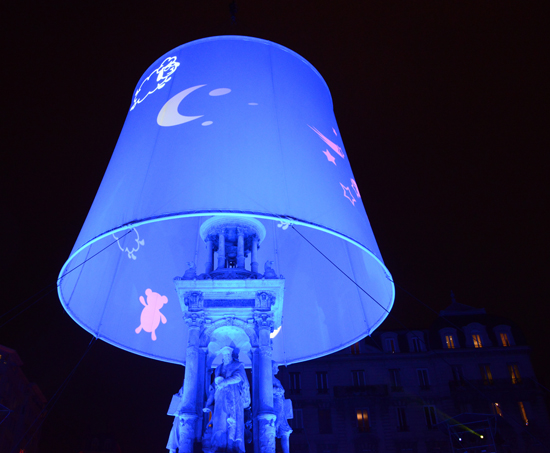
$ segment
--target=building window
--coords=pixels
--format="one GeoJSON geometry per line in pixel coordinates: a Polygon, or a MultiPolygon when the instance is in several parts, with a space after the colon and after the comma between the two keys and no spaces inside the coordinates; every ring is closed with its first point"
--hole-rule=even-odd
{"type": "Polygon", "coordinates": [[[510,342],[507,333],[501,332],[500,335],[501,345],[504,347],[508,347],[510,346],[510,342]]]}
{"type": "Polygon", "coordinates": [[[474,347],[477,348],[481,348],[483,347],[481,339],[481,336],[477,333],[473,333],[472,335],[472,339],[474,347]]]}
{"type": "Polygon", "coordinates": [[[502,347],[509,347],[515,345],[514,339],[511,331],[511,327],[508,325],[500,325],[493,328],[498,342],[502,347]]]}
{"type": "Polygon", "coordinates": [[[366,408],[362,409],[357,409],[356,411],[357,423],[358,431],[361,432],[369,432],[370,428],[368,412],[366,408]]]}
{"type": "Polygon", "coordinates": [[[319,430],[320,434],[332,434],[331,412],[329,408],[319,408],[318,411],[319,426],[319,430]]]}
{"type": "Polygon", "coordinates": [[[420,387],[423,390],[428,390],[430,387],[429,378],[427,369],[417,369],[417,373],[420,387]]]}
{"type": "Polygon", "coordinates": [[[289,420],[289,424],[293,430],[302,430],[303,428],[303,410],[301,409],[293,409],[293,418],[289,420]]]}
{"type": "Polygon", "coordinates": [[[328,393],[328,373],[326,372],[316,372],[317,382],[317,387],[318,393],[323,394],[324,392],[324,394],[328,393]]]}
{"type": "Polygon", "coordinates": [[[499,403],[491,403],[491,406],[492,412],[494,415],[503,416],[503,414],[500,406],[499,403]]]}
{"type": "Polygon", "coordinates": [[[490,366],[489,364],[480,364],[480,371],[484,386],[485,385],[492,385],[493,383],[493,379],[491,371],[490,366]]]}
{"type": "Polygon", "coordinates": [[[396,351],[396,344],[395,339],[391,338],[389,338],[385,340],[386,350],[388,352],[395,353],[396,351]]]}
{"type": "Polygon", "coordinates": [[[352,382],[354,387],[361,387],[365,385],[365,379],[364,370],[352,370],[352,382]]]}
{"type": "Polygon", "coordinates": [[[453,335],[446,335],[445,338],[445,344],[447,349],[453,349],[455,348],[455,344],[454,340],[453,335]]]}
{"type": "Polygon", "coordinates": [[[351,353],[352,355],[356,355],[360,354],[360,352],[359,341],[351,346],[351,353]]]}
{"type": "Polygon", "coordinates": [[[437,423],[435,408],[434,406],[424,406],[424,410],[426,421],[426,422],[428,429],[433,429],[437,423]]]}
{"type": "Polygon", "coordinates": [[[463,368],[462,365],[452,365],[451,367],[454,381],[461,384],[461,386],[464,382],[463,368]]]}
{"type": "Polygon", "coordinates": [[[397,424],[398,431],[409,431],[409,427],[408,427],[405,409],[404,407],[398,407],[396,408],[397,412],[397,414],[398,426],[397,424]]]}
{"type": "Polygon", "coordinates": [[[391,369],[389,370],[390,374],[390,377],[391,391],[402,391],[403,389],[401,383],[401,379],[400,370],[398,369],[391,369]]]}
{"type": "Polygon", "coordinates": [[[520,412],[521,417],[526,426],[527,425],[530,424],[529,423],[525,408],[524,403],[520,401],[518,404],[520,412]]]}
{"type": "Polygon", "coordinates": [[[508,364],[508,369],[512,382],[512,384],[520,384],[521,382],[521,377],[519,372],[519,368],[517,364],[508,364]]]}
{"type": "Polygon", "coordinates": [[[290,388],[290,393],[293,394],[300,394],[301,390],[301,384],[300,373],[298,372],[290,372],[289,374],[290,388]]]}
{"type": "Polygon", "coordinates": [[[422,352],[426,350],[426,346],[424,340],[424,333],[420,331],[411,331],[407,333],[407,337],[409,349],[409,351],[415,353],[422,352]]]}

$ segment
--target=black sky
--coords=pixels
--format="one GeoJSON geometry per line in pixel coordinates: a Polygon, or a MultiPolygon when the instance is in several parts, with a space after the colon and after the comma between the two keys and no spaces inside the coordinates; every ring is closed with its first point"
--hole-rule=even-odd
{"type": "MultiPolygon", "coordinates": [[[[471,1],[439,1],[431,2],[237,1],[236,22],[231,21],[228,0],[157,2],[11,2],[3,7],[2,123],[2,260],[3,298],[0,315],[53,281],[70,253],[115,146],[139,77],[158,57],[181,44],[208,36],[228,34],[248,35],[274,41],[299,53],[319,70],[331,90],[338,125],[381,252],[396,282],[437,311],[450,304],[450,291],[454,289],[458,301],[514,320],[522,327],[532,347],[538,379],[550,386],[550,367],[547,363],[547,325],[550,312],[547,298],[548,248],[547,232],[549,141],[548,27],[544,12],[522,2],[471,1]]],[[[98,341],[84,360],[43,426],[42,452],[79,452],[82,440],[93,433],[111,431],[125,452],[163,452],[171,422],[165,413],[172,393],[179,390],[182,368],[136,356],[98,341]]],[[[25,363],[24,372],[51,398],[86,349],[91,337],[66,315],[54,291],[0,329],[0,343],[17,350],[25,363]]],[[[398,289],[393,314],[410,328],[427,327],[436,316],[398,289]]],[[[383,327],[398,328],[392,320],[383,327]]]]}

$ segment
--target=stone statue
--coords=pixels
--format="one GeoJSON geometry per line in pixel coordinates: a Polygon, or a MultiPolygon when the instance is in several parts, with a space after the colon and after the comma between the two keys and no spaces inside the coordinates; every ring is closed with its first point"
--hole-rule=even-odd
{"type": "Polygon", "coordinates": [[[166,447],[171,453],[176,453],[176,451],[179,447],[182,436],[182,420],[179,416],[180,412],[181,400],[183,393],[183,385],[178,393],[174,396],[168,412],[169,415],[174,415],[173,425],[170,432],[168,441],[166,447]]]}
{"type": "Polygon", "coordinates": [[[214,391],[209,397],[203,412],[211,412],[212,396],[214,401],[214,411],[212,419],[212,433],[210,441],[211,449],[216,452],[239,453],[245,453],[245,430],[244,409],[250,405],[250,386],[242,363],[238,361],[238,349],[227,346],[221,349],[219,353],[222,354],[223,362],[215,369],[214,391]]]}
{"type": "Polygon", "coordinates": [[[187,262],[188,269],[185,272],[182,278],[184,280],[192,280],[196,278],[197,277],[196,270],[196,264],[193,262],[187,262]]]}
{"type": "Polygon", "coordinates": [[[274,361],[272,362],[273,370],[273,398],[274,410],[276,414],[276,437],[281,439],[281,445],[284,453],[289,453],[289,437],[293,430],[290,427],[287,420],[290,414],[287,413],[287,406],[284,401],[290,402],[290,400],[285,400],[284,395],[285,391],[280,381],[275,376],[278,372],[278,364],[274,361]]]}
{"type": "Polygon", "coordinates": [[[269,279],[274,279],[278,278],[276,273],[275,272],[272,267],[275,261],[267,260],[264,266],[264,278],[269,279]]]}

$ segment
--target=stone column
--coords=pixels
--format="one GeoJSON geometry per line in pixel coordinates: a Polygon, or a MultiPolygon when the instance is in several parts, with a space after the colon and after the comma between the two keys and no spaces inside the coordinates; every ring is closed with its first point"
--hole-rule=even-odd
{"type": "Polygon", "coordinates": [[[207,249],[207,257],[205,269],[205,273],[209,274],[208,273],[212,272],[213,268],[213,244],[212,237],[208,236],[206,243],[207,249]]]}
{"type": "Polygon", "coordinates": [[[276,416],[273,406],[272,353],[272,346],[270,336],[273,327],[272,314],[262,314],[256,315],[256,321],[258,333],[259,367],[258,365],[259,397],[259,409],[257,417],[259,428],[259,441],[261,453],[275,453],[276,416]]]}
{"type": "Polygon", "coordinates": [[[258,271],[257,253],[258,249],[258,236],[256,235],[255,234],[252,240],[251,263],[251,271],[257,273],[258,271]]]}
{"type": "Polygon", "coordinates": [[[219,233],[219,237],[218,256],[218,269],[222,269],[225,268],[225,242],[224,231],[223,231],[219,233]]]}
{"type": "Polygon", "coordinates": [[[237,267],[243,269],[245,268],[244,244],[244,230],[241,228],[237,228],[238,241],[237,246],[237,267]]]}
{"type": "Polygon", "coordinates": [[[199,380],[201,376],[200,369],[200,358],[201,352],[199,346],[200,332],[205,316],[201,313],[187,313],[185,321],[187,322],[189,329],[189,336],[186,355],[185,376],[184,385],[180,415],[182,422],[181,440],[179,450],[182,453],[193,453],[193,445],[195,440],[200,436],[200,432],[197,432],[197,422],[199,418],[199,408],[197,404],[197,398],[200,385],[199,380]]]}

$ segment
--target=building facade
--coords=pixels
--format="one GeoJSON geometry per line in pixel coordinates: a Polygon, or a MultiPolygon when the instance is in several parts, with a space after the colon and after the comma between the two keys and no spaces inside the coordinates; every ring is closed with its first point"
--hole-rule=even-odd
{"type": "Polygon", "coordinates": [[[28,381],[21,368],[23,364],[19,356],[15,350],[0,345],[0,452],[11,452],[17,444],[19,448],[15,450],[19,453],[33,453],[38,452],[38,444],[40,437],[41,415],[47,401],[37,385],[28,381]]]}
{"type": "Polygon", "coordinates": [[[438,317],[429,330],[401,331],[379,331],[349,348],[319,359],[282,368],[278,376],[286,389],[286,397],[293,400],[294,418],[290,421],[294,431],[291,437],[291,451],[314,453],[384,453],[504,452],[548,452],[550,424],[543,391],[538,384],[530,360],[530,351],[520,330],[508,320],[486,314],[484,309],[476,309],[455,302],[438,317]]]}

